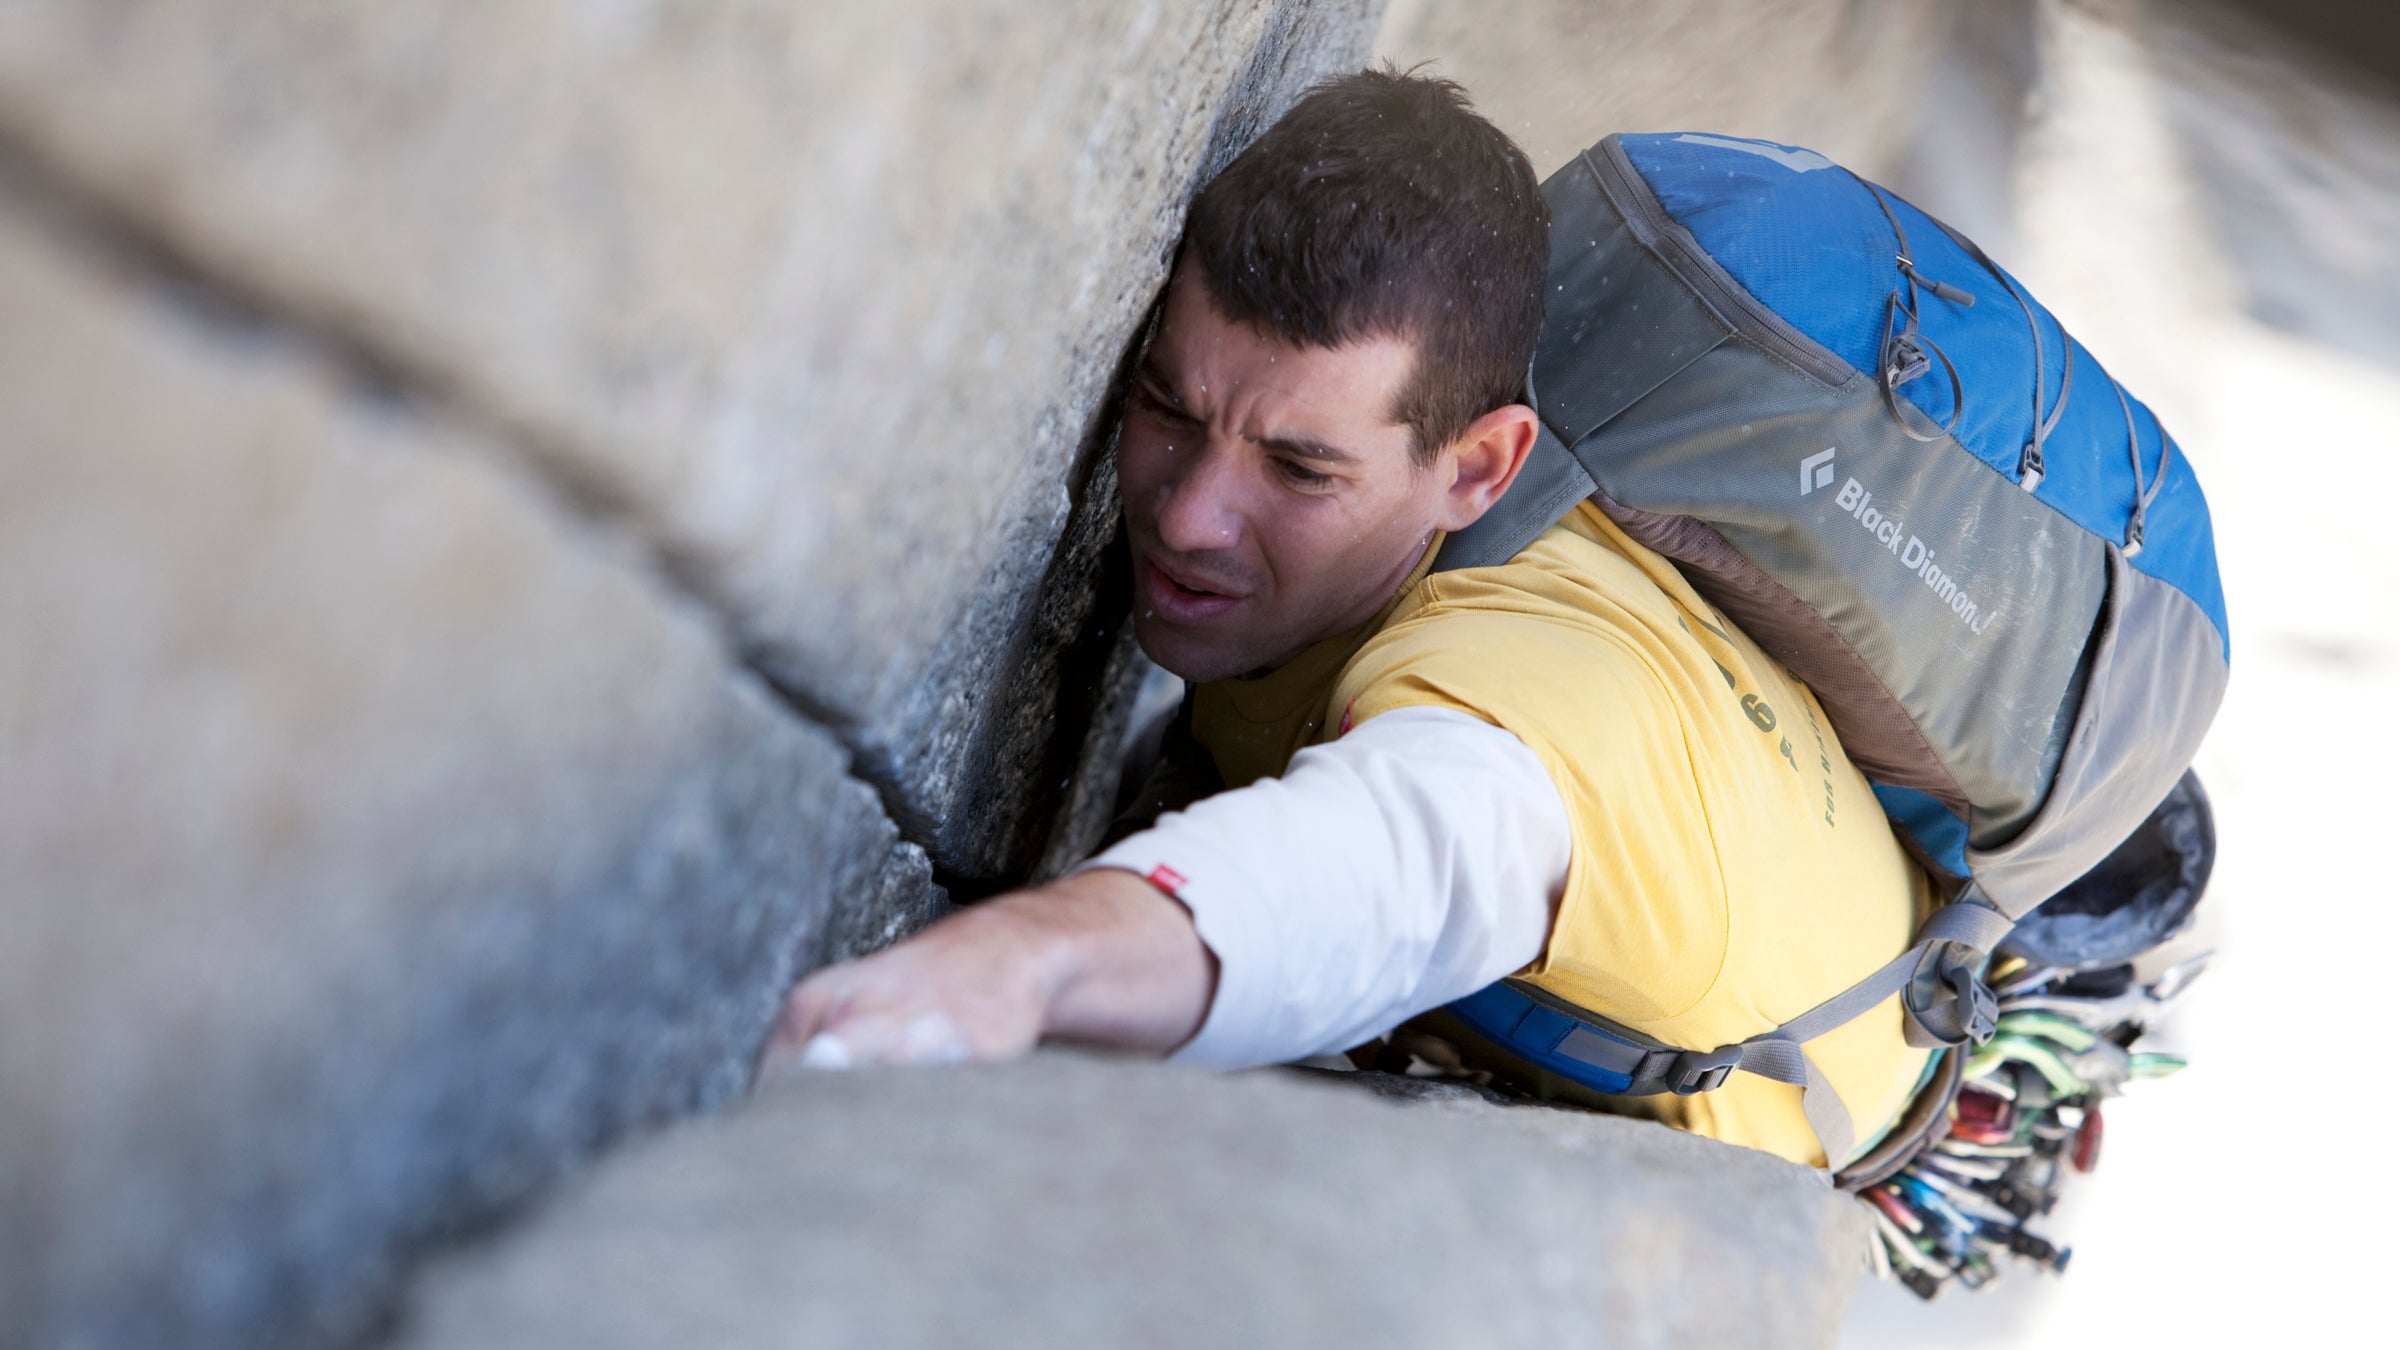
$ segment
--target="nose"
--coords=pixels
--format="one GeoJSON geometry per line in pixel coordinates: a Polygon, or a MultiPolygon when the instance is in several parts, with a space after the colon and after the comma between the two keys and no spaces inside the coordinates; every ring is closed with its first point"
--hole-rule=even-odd
{"type": "Polygon", "coordinates": [[[1243,518],[1241,509],[1242,487],[1238,450],[1211,437],[1199,453],[1183,455],[1181,464],[1158,486],[1153,518],[1162,544],[1174,553],[1197,553],[1232,548],[1241,538],[1243,518]]]}

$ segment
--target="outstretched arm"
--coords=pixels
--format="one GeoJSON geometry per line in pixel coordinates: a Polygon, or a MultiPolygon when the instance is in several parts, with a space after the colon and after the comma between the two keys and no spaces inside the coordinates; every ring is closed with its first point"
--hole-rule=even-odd
{"type": "Polygon", "coordinates": [[[775,1033],[769,1059],[790,1055],[822,1068],[862,1063],[931,1063],[1005,1058],[1024,1053],[1046,1038],[1164,1054],[1191,1037],[1209,1008],[1218,969],[1185,907],[1133,873],[1101,867],[978,904],[889,949],[814,973],[791,993],[775,1033]]]}
{"type": "Polygon", "coordinates": [[[788,1001],[775,1049],[821,1065],[1001,1058],[1053,1038],[1163,1054],[1221,1069],[1271,1064],[1356,1045],[1423,1011],[1475,991],[1530,962],[1543,948],[1571,852],[1563,802],[1540,760],[1511,734],[1456,711],[1408,707],[1371,718],[1334,743],[1301,751],[1285,775],[1211,797],[1104,852],[1083,870],[1056,883],[978,905],[885,952],[809,976],[788,1001]]]}

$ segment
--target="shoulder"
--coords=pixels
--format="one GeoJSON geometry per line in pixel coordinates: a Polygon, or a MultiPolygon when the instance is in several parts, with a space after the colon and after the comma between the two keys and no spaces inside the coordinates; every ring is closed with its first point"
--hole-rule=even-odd
{"type": "Polygon", "coordinates": [[[1453,706],[1506,726],[1564,703],[1588,714],[1597,696],[1613,709],[1671,714],[1670,682],[1661,668],[1662,634],[1674,631],[1682,616],[1674,600],[1638,563],[1570,517],[1505,564],[1430,574],[1410,590],[1379,629],[1351,658],[1336,681],[1333,714],[1351,709],[1354,717],[1405,703],[1453,706]]]}

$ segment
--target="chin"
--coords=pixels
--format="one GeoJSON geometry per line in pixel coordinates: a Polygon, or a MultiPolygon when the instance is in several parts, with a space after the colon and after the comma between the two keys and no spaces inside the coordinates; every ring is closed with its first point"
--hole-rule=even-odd
{"type": "Polygon", "coordinates": [[[1245,673],[1256,668],[1259,663],[1243,653],[1171,628],[1163,623],[1136,617],[1134,621],[1135,638],[1146,656],[1153,664],[1190,683],[1205,683],[1245,673]]]}

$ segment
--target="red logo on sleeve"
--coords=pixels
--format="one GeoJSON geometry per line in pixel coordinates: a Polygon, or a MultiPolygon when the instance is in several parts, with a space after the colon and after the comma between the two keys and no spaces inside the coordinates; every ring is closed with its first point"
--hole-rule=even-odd
{"type": "Polygon", "coordinates": [[[1163,863],[1154,867],[1145,877],[1148,882],[1170,896],[1180,898],[1180,888],[1186,884],[1186,877],[1163,863]]]}

